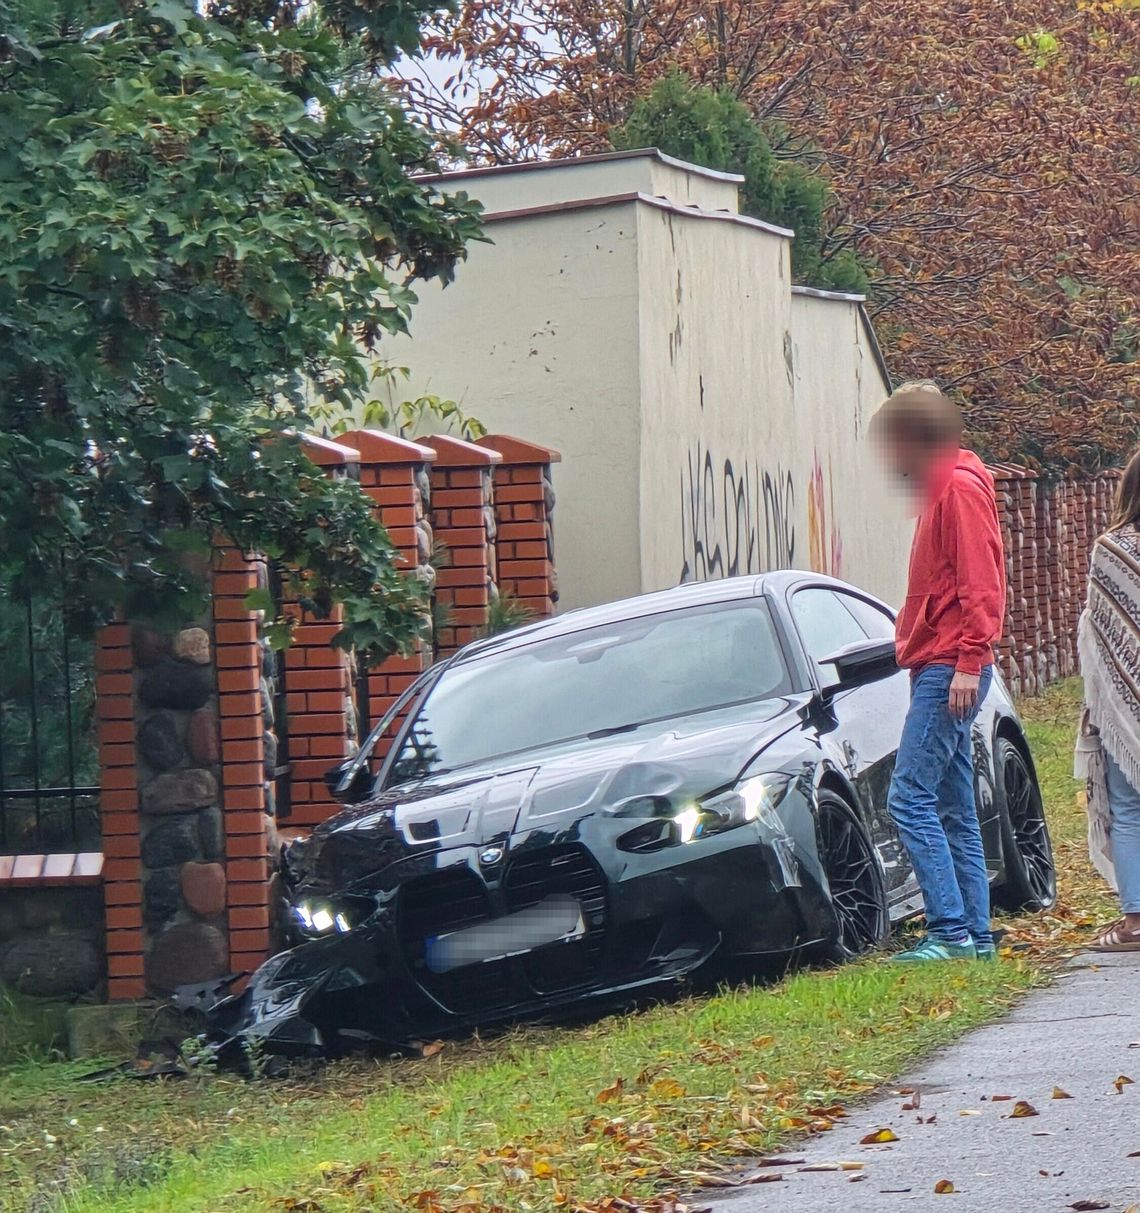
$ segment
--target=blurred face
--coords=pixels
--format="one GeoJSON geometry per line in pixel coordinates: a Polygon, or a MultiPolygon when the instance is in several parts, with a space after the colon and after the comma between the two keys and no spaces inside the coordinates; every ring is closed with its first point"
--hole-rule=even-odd
{"type": "Polygon", "coordinates": [[[914,486],[921,485],[932,466],[942,454],[938,449],[912,435],[889,429],[880,439],[881,450],[888,466],[894,475],[914,486]]]}

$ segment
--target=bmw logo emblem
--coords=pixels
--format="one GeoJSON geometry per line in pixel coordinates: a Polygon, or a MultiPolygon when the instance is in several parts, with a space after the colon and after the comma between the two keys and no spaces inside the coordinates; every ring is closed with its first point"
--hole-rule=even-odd
{"type": "Polygon", "coordinates": [[[502,847],[489,847],[481,852],[479,856],[479,861],[482,866],[491,866],[499,862],[503,858],[504,852],[502,847]]]}

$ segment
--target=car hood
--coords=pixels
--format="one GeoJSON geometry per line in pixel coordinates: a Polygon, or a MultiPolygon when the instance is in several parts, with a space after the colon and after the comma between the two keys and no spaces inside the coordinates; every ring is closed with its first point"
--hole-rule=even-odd
{"type": "Polygon", "coordinates": [[[377,875],[396,860],[458,847],[489,846],[535,830],[561,834],[590,813],[635,811],[642,800],[679,805],[732,784],[763,748],[799,722],[800,698],[779,698],[643,725],[632,731],[563,743],[392,789],[365,803],[345,809],[315,828],[311,836],[294,843],[286,853],[286,876],[293,889],[308,893],[373,888],[377,875]]]}

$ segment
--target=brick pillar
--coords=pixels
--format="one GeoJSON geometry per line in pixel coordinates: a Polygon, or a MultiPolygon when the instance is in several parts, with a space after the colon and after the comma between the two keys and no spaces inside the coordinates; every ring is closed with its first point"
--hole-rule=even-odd
{"type": "MultiPolygon", "coordinates": [[[[356,736],[355,710],[352,700],[353,669],[351,654],[330,645],[341,626],[342,612],[338,605],[328,618],[320,619],[301,611],[296,603],[287,600],[282,606],[296,621],[290,646],[285,650],[284,663],[290,779],[290,807],[286,821],[290,827],[318,824],[340,808],[324,784],[325,771],[346,756],[356,736]]],[[[360,453],[351,446],[304,434],[302,438],[306,455],[332,477],[358,475],[360,453]]]]}
{"type": "MultiPolygon", "coordinates": [[[[373,502],[377,519],[384,525],[398,553],[400,565],[409,573],[421,576],[429,586],[436,575],[430,563],[434,535],[428,517],[431,497],[430,468],[437,455],[433,448],[378,431],[360,430],[343,435],[343,441],[359,451],[360,485],[373,502]]],[[[409,655],[391,657],[357,680],[357,703],[362,735],[382,717],[396,699],[431,662],[431,647],[425,644],[409,655]]],[[[387,751],[381,745],[375,756],[379,761],[387,751]]]]}
{"type": "Polygon", "coordinates": [[[1040,641],[1039,658],[1039,678],[1043,687],[1059,678],[1059,662],[1057,658],[1055,616],[1060,588],[1056,562],[1060,554],[1057,543],[1056,522],[1057,499],[1054,487],[1038,480],[1038,510],[1035,547],[1037,552],[1036,589],[1040,641]]]}
{"type": "Polygon", "coordinates": [[[104,855],[103,886],[107,933],[106,942],[109,998],[114,1001],[139,998],[145,993],[140,828],[132,650],[130,628],[123,623],[103,628],[98,635],[95,654],[98,731],[100,750],[101,823],[104,855]]]}
{"type": "Polygon", "coordinates": [[[548,618],[554,614],[558,596],[552,529],[554,497],[550,466],[562,459],[557,451],[505,435],[491,434],[478,440],[478,445],[499,453],[503,461],[493,470],[498,584],[500,592],[510,594],[536,618],[548,618]]]}
{"type": "Polygon", "coordinates": [[[435,638],[436,653],[443,658],[484,633],[496,574],[494,552],[495,530],[493,470],[503,460],[498,452],[445,435],[438,435],[423,440],[437,454],[431,470],[431,522],[436,540],[448,553],[437,575],[436,602],[447,617],[435,638]]]}
{"type": "Polygon", "coordinates": [[[988,468],[995,480],[995,493],[1003,545],[1007,590],[1007,603],[1002,637],[997,647],[997,659],[999,667],[1010,686],[1016,691],[1020,683],[1020,672],[1016,660],[1017,639],[1014,632],[1013,607],[1015,592],[1014,582],[1015,556],[1014,523],[1015,501],[1014,489],[1015,483],[1008,468],[1002,465],[995,465],[988,468]]]}
{"type": "Polygon", "coordinates": [[[1034,542],[1036,527],[1036,477],[1026,472],[1021,472],[1017,485],[1017,506],[1015,514],[1016,554],[1015,576],[1017,589],[1015,622],[1019,665],[1021,672],[1021,694],[1032,695],[1038,694],[1037,659],[1038,643],[1036,587],[1036,551],[1034,542]]]}
{"type": "Polygon", "coordinates": [[[214,754],[222,776],[222,809],[220,818],[209,827],[219,831],[220,850],[225,874],[225,902],[228,932],[228,970],[253,971],[271,951],[274,827],[267,811],[271,803],[266,757],[276,751],[272,695],[266,680],[266,647],[260,635],[260,614],[249,610],[244,601],[252,589],[266,588],[268,577],[265,561],[227,546],[216,550],[213,583],[213,609],[218,684],[217,713],[201,708],[191,720],[188,740],[203,760],[214,754]]]}

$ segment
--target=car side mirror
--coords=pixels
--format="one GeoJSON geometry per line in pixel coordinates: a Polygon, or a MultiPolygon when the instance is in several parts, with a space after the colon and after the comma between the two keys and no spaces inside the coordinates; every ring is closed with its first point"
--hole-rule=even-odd
{"type": "Polygon", "coordinates": [[[367,764],[358,766],[353,772],[355,758],[350,758],[328,770],[324,777],[326,786],[335,799],[345,805],[355,805],[367,800],[372,795],[374,780],[367,764]]]}
{"type": "Polygon", "coordinates": [[[899,671],[894,640],[877,639],[857,642],[844,647],[824,658],[819,664],[834,668],[837,678],[822,688],[825,695],[830,695],[862,686],[888,678],[899,671]]]}

